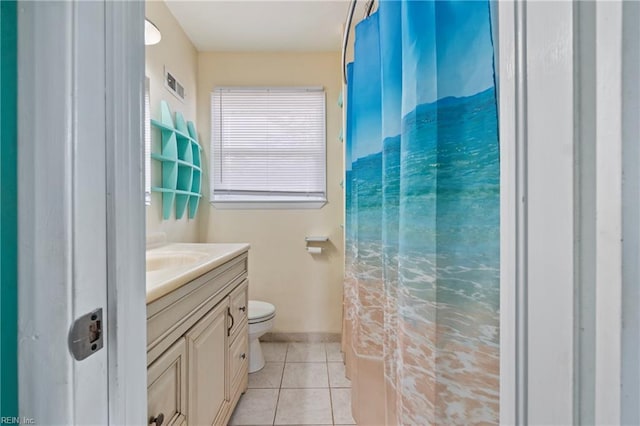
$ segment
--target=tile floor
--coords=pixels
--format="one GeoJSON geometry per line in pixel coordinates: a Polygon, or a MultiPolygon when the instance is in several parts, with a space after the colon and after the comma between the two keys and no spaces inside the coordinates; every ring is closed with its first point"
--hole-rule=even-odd
{"type": "Polygon", "coordinates": [[[262,370],[249,375],[248,391],[241,397],[230,421],[230,425],[350,425],[355,424],[351,415],[350,382],[345,376],[345,370],[339,343],[262,343],[266,364],[262,370]]]}

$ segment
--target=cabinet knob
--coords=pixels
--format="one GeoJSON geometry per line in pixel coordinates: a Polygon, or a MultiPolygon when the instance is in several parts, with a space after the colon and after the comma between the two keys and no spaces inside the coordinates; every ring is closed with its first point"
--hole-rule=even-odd
{"type": "Polygon", "coordinates": [[[242,353],[240,356],[241,359],[245,359],[246,357],[246,353],[242,353]]]}
{"type": "Polygon", "coordinates": [[[243,312],[247,311],[246,310],[246,306],[241,306],[243,307],[239,307],[239,310],[243,312]]]}
{"type": "Polygon", "coordinates": [[[164,420],[164,415],[165,414],[161,413],[156,416],[158,417],[153,418],[153,417],[150,419],[149,424],[154,424],[157,426],[161,426],[164,420]]]}

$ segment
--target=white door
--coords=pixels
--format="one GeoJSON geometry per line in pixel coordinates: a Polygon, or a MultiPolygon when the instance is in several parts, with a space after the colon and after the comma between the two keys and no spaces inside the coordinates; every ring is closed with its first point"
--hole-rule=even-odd
{"type": "Polygon", "coordinates": [[[501,165],[501,424],[640,424],[640,316],[639,263],[640,231],[640,119],[640,3],[616,0],[605,2],[499,2],[498,47],[501,165]]]}
{"type": "Polygon", "coordinates": [[[139,2],[24,2],[18,5],[18,93],[19,287],[19,414],[40,424],[124,424],[145,422],[144,301],[144,242],[143,196],[140,159],[143,51],[142,45],[143,5],[139,2]],[[102,309],[101,331],[103,344],[82,360],[71,355],[69,333],[78,318],[97,309],[102,309]],[[125,323],[135,338],[121,331],[125,323]]]}

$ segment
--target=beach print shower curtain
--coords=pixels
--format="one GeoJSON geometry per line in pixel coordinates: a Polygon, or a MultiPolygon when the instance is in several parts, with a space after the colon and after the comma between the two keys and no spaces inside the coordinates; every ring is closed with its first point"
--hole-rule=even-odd
{"type": "Polygon", "coordinates": [[[382,1],[377,12],[357,25],[354,62],[348,65],[346,175],[346,268],[343,345],[348,375],[352,380],[352,412],[360,425],[498,424],[499,414],[499,157],[497,115],[489,5],[488,1],[382,1]]]}

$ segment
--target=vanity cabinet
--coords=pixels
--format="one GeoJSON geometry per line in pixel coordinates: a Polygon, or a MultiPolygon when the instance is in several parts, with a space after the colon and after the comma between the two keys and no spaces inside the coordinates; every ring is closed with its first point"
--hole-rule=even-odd
{"type": "Polygon", "coordinates": [[[248,382],[247,257],[244,253],[148,304],[147,308],[148,424],[160,425],[226,425],[242,393],[246,391],[248,382]]]}

